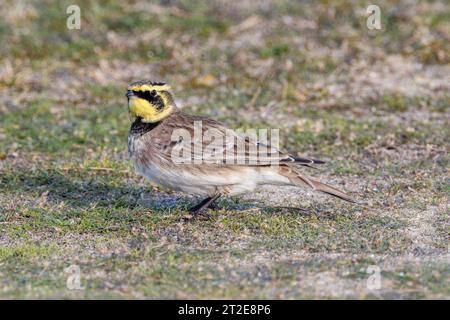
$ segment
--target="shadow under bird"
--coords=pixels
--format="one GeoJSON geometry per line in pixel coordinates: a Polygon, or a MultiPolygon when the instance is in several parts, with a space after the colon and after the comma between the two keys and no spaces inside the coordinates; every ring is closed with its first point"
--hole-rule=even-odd
{"type": "Polygon", "coordinates": [[[350,202],[355,202],[352,198],[342,191],[304,174],[301,169],[312,165],[325,163],[323,161],[294,156],[284,153],[269,145],[261,143],[252,136],[245,135],[232,130],[217,121],[205,117],[186,114],[177,107],[170,92],[170,88],[166,83],[149,81],[135,81],[128,86],[126,95],[130,114],[135,118],[130,129],[128,139],[128,150],[137,172],[157,184],[177,191],[204,196],[204,200],[189,210],[194,216],[212,205],[220,196],[231,196],[254,191],[258,186],[267,185],[304,187],[329,194],[350,202]],[[205,151],[213,141],[203,137],[212,131],[216,135],[226,136],[223,143],[217,144],[213,150],[214,156],[205,151]],[[183,161],[174,161],[174,155],[178,155],[185,151],[183,161]],[[201,140],[196,135],[197,123],[201,123],[201,140]],[[225,160],[226,156],[231,154],[234,163],[225,160]],[[188,136],[177,134],[181,132],[190,134],[188,136]]]}

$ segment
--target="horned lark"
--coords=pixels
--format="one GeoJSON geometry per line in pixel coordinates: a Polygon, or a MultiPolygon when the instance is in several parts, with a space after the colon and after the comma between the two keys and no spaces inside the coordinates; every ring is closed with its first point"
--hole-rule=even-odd
{"type": "Polygon", "coordinates": [[[260,143],[254,137],[236,132],[214,120],[199,116],[184,114],[176,105],[170,92],[170,88],[166,83],[147,81],[137,81],[129,85],[126,95],[130,114],[135,118],[130,129],[128,139],[128,150],[137,172],[157,184],[178,191],[205,196],[204,200],[190,209],[190,213],[197,214],[210,206],[221,196],[231,196],[253,191],[260,185],[293,186],[304,187],[329,194],[350,202],[354,202],[352,198],[343,192],[306,175],[302,172],[301,167],[324,163],[322,161],[289,155],[281,152],[269,144],[260,143]],[[216,141],[221,141],[217,137],[221,135],[228,137],[214,147],[212,151],[207,149],[214,139],[205,139],[205,135],[210,137],[212,131],[216,141]]]}

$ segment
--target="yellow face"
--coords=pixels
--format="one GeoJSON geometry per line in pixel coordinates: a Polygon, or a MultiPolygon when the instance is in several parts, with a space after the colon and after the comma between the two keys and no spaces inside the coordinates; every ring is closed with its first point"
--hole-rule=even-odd
{"type": "Polygon", "coordinates": [[[141,117],[143,122],[153,123],[161,120],[171,114],[175,106],[172,98],[169,92],[170,88],[169,86],[163,83],[158,83],[147,81],[139,81],[133,83],[128,87],[126,96],[128,97],[129,110],[133,117],[141,117]]]}

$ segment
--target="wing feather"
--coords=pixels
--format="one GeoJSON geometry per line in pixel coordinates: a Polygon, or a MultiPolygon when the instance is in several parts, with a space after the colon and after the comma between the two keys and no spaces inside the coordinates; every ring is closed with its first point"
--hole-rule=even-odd
{"type": "Polygon", "coordinates": [[[162,150],[165,158],[171,158],[174,152],[185,152],[184,157],[185,161],[190,161],[190,163],[217,164],[232,164],[256,166],[264,166],[276,164],[299,165],[310,167],[313,164],[321,164],[325,162],[319,160],[285,154],[268,143],[262,143],[255,137],[228,128],[214,120],[202,117],[183,114],[183,116],[179,116],[174,118],[165,124],[165,129],[171,134],[167,135],[171,137],[160,150],[162,150]],[[201,122],[201,136],[199,133],[199,126],[196,133],[194,122],[201,122]],[[180,138],[176,132],[184,133],[180,138]]]}

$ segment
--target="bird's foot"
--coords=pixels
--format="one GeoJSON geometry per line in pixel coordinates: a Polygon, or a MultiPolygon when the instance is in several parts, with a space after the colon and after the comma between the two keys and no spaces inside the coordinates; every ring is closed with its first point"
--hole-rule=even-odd
{"type": "Polygon", "coordinates": [[[209,219],[212,217],[207,213],[206,212],[208,208],[212,208],[214,206],[214,202],[218,197],[219,199],[220,195],[216,195],[216,196],[206,198],[198,204],[192,207],[188,210],[189,214],[184,217],[185,220],[190,220],[194,218],[202,217],[203,218],[209,219]]]}
{"type": "Polygon", "coordinates": [[[183,215],[183,220],[187,221],[192,220],[210,220],[212,216],[208,213],[206,209],[201,209],[203,210],[191,210],[187,211],[190,212],[184,216],[183,215]]]}

